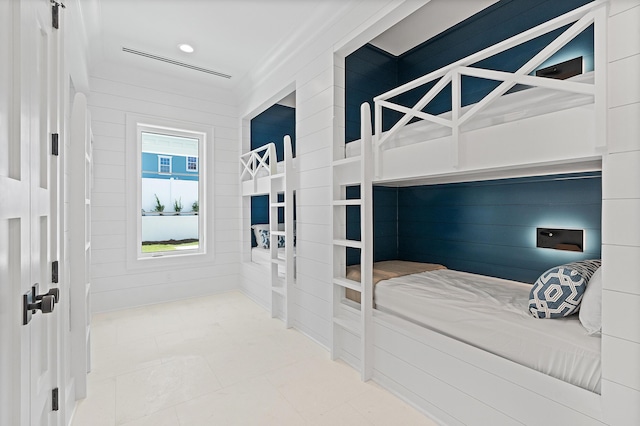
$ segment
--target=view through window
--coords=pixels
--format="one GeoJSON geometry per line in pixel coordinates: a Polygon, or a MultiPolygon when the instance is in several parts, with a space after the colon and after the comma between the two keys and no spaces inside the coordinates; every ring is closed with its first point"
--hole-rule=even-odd
{"type": "Polygon", "coordinates": [[[199,152],[200,140],[196,137],[185,137],[181,135],[141,131],[141,197],[142,215],[141,228],[142,254],[157,255],[170,252],[198,250],[200,244],[199,221],[199,152]]]}

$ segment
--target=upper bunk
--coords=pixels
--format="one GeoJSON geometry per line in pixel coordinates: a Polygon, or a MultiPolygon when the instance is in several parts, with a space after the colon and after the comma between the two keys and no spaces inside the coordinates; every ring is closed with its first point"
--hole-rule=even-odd
{"type": "MultiPolygon", "coordinates": [[[[564,14],[384,93],[374,97],[374,133],[371,144],[374,163],[374,181],[379,183],[406,181],[461,174],[488,173],[495,177],[505,177],[527,168],[553,173],[600,169],[601,154],[606,142],[606,66],[604,28],[606,24],[606,1],[595,1],[564,14]],[[562,72],[563,63],[540,69],[555,54],[584,32],[593,29],[593,71],[583,73],[581,64],[578,74],[565,79],[553,78],[562,72]],[[514,72],[498,71],[495,61],[487,60],[542,37],[551,40],[514,72]],[[481,97],[470,102],[465,90],[472,82],[480,82],[489,87],[481,97]],[[441,103],[444,97],[451,103],[447,111],[432,113],[429,108],[435,101],[441,103]]],[[[345,157],[358,156],[361,151],[361,139],[345,144],[345,157]]]]}
{"type": "Polygon", "coordinates": [[[285,185],[293,183],[294,179],[293,171],[295,159],[293,156],[292,143],[290,136],[286,135],[284,138],[284,159],[278,162],[276,151],[276,145],[272,142],[259,147],[240,156],[241,173],[240,177],[243,196],[252,196],[269,194],[272,189],[277,192],[281,192],[285,190],[285,185]]]}

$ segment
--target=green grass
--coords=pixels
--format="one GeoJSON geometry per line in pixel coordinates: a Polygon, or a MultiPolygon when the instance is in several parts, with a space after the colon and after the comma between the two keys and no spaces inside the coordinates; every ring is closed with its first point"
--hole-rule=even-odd
{"type": "Polygon", "coordinates": [[[179,248],[194,247],[194,248],[198,246],[199,242],[195,242],[180,244],[162,244],[142,245],[142,253],[154,253],[159,252],[174,251],[179,248]]]}

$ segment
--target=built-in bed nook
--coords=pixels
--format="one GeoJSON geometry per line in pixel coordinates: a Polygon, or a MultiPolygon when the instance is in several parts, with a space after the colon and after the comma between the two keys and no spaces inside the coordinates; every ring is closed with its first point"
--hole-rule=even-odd
{"type": "MultiPolygon", "coordinates": [[[[603,55],[605,3],[584,1],[560,6],[541,1],[519,17],[548,15],[542,20],[527,26],[522,22],[504,22],[513,33],[480,47],[473,51],[421,76],[374,94],[349,89],[367,74],[354,71],[349,65],[361,63],[363,50],[355,52],[359,60],[346,59],[346,143],[335,142],[333,169],[333,354],[360,370],[363,379],[373,379],[446,424],[537,424],[541,421],[556,424],[602,424],[600,311],[601,299],[601,151],[604,144],[605,64],[603,55]],[[364,103],[359,109],[359,134],[355,137],[353,98],[374,104],[364,103]]],[[[413,50],[438,58],[434,44],[491,21],[501,10],[523,2],[501,1],[413,50]]],[[[366,56],[382,54],[366,46],[366,56]]],[[[402,75],[397,67],[389,74],[402,75]]]]}
{"type": "MultiPolygon", "coordinates": [[[[250,151],[240,156],[242,195],[250,217],[250,238],[250,253],[249,260],[257,267],[268,270],[272,317],[281,316],[288,327],[290,326],[291,290],[295,277],[295,236],[294,232],[295,210],[295,178],[293,165],[295,153],[295,107],[276,103],[252,119],[250,126],[250,151]]],[[[290,96],[284,100],[293,99],[286,102],[295,104],[295,96],[290,96]]]]}

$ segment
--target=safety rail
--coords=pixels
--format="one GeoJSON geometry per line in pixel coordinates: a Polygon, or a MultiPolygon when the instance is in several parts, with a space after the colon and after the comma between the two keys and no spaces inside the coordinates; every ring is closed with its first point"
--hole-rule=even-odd
{"type": "Polygon", "coordinates": [[[262,146],[240,156],[240,161],[242,166],[241,177],[240,176],[241,181],[245,180],[246,175],[250,177],[246,180],[255,179],[259,172],[263,169],[267,172],[268,175],[275,175],[277,172],[277,161],[276,148],[274,143],[269,143],[262,146]]]}
{"type": "Polygon", "coordinates": [[[596,107],[596,124],[600,143],[604,143],[605,125],[603,110],[605,108],[606,60],[604,52],[606,45],[604,35],[606,31],[606,1],[595,1],[480,51],[440,69],[393,89],[374,98],[375,108],[375,135],[373,140],[374,156],[380,158],[379,152],[384,143],[388,141],[403,127],[415,118],[435,123],[452,129],[454,166],[458,166],[458,140],[461,126],[517,84],[522,84],[594,96],[596,107]],[[595,29],[594,40],[595,74],[594,83],[581,83],[533,76],[529,74],[593,23],[595,29]],[[516,71],[512,73],[479,68],[472,66],[480,61],[570,24],[572,25],[516,71]],[[463,75],[498,81],[499,85],[479,101],[471,106],[462,115],[461,96],[461,79],[463,75]],[[421,110],[451,83],[452,108],[450,118],[434,115],[421,110]],[[389,99],[435,81],[435,85],[411,108],[393,103],[389,99]],[[383,108],[405,113],[400,120],[387,131],[383,133],[383,108]]]}

